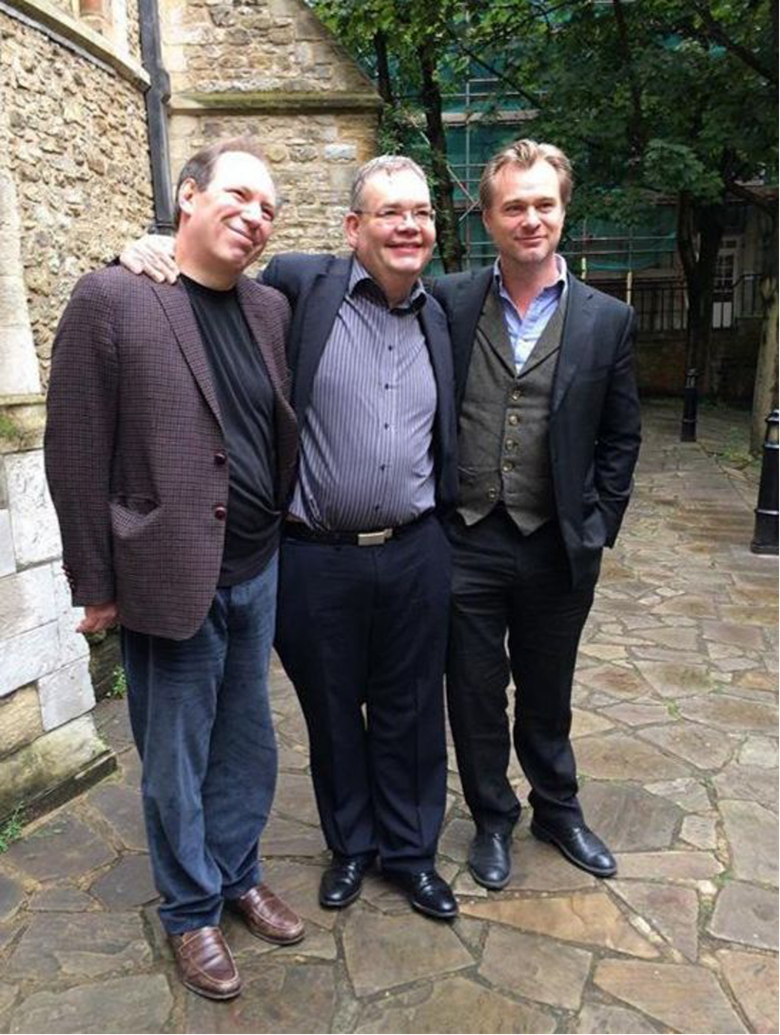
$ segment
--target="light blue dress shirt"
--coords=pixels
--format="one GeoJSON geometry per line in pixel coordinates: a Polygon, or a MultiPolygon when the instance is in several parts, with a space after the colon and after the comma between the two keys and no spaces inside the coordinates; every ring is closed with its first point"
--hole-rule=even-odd
{"type": "Polygon", "coordinates": [[[523,318],[504,287],[500,266],[500,260],[496,259],[494,266],[495,284],[502,302],[505,323],[514,354],[516,371],[519,374],[563,296],[567,285],[567,267],[562,255],[556,254],[557,277],[554,283],[544,288],[531,302],[523,318]]]}

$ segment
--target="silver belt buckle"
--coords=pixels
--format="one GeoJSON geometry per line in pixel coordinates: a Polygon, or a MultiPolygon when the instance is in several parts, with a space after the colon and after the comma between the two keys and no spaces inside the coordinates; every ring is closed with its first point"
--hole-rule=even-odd
{"type": "Polygon", "coordinates": [[[382,545],[388,541],[393,535],[393,528],[387,528],[379,531],[360,533],[357,534],[357,545],[361,547],[382,545]]]}

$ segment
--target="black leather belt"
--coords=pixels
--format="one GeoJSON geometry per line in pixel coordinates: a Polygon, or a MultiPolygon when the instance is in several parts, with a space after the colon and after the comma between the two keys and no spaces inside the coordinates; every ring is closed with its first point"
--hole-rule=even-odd
{"type": "Polygon", "coordinates": [[[403,525],[368,531],[336,531],[312,529],[303,522],[288,519],[283,526],[283,534],[287,538],[332,545],[375,546],[382,546],[391,539],[401,536],[415,527],[433,514],[434,510],[428,510],[417,518],[403,525]]]}

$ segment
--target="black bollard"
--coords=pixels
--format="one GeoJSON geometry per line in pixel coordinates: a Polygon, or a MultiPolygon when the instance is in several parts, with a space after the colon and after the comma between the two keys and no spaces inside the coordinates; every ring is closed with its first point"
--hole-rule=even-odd
{"type": "Polygon", "coordinates": [[[771,555],[778,555],[778,426],[780,419],[777,408],[766,418],[767,430],[763,447],[763,454],[757,506],[755,510],[755,526],[754,535],[750,548],[753,553],[771,555]]]}
{"type": "Polygon", "coordinates": [[[687,371],[684,392],[684,405],[680,436],[681,442],[697,442],[697,410],[698,406],[697,377],[697,372],[695,368],[691,368],[687,371]]]}

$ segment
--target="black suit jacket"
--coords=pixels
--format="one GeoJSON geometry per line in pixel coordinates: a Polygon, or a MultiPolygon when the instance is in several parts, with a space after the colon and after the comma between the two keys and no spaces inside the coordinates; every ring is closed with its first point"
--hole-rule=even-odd
{"type": "MultiPolygon", "coordinates": [[[[597,572],[602,547],[613,546],[629,499],[640,442],[640,411],[633,366],[633,347],[636,330],[635,316],[631,307],[569,276],[566,316],[552,393],[549,429],[549,443],[556,511],[569,559],[574,585],[597,572]]],[[[447,313],[452,337],[458,412],[463,399],[478,321],[494,277],[492,267],[442,277],[433,282],[432,291],[447,313]]]]}
{"type": "MultiPolygon", "coordinates": [[[[293,375],[292,402],[301,426],[308,406],[317,369],[340,306],[348,289],[352,260],[325,254],[289,253],[275,256],[261,275],[263,283],[284,292],[294,309],[288,340],[288,362],[293,375]]],[[[437,388],[437,408],[433,433],[437,508],[445,512],[454,506],[457,494],[456,428],[452,355],[446,317],[440,307],[430,296],[420,311],[420,320],[427,345],[437,388]]]]}

